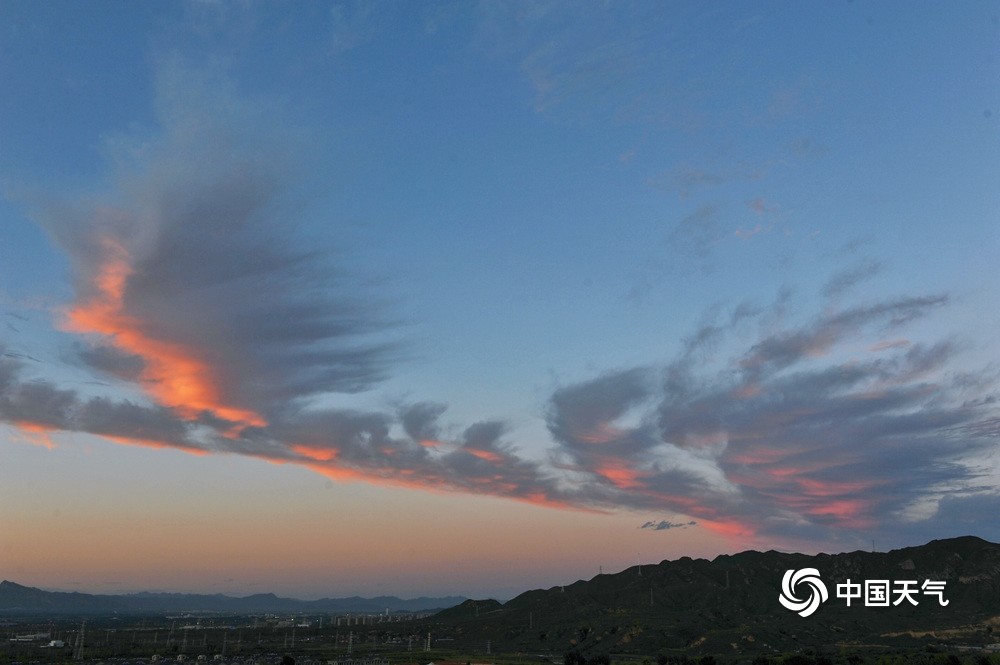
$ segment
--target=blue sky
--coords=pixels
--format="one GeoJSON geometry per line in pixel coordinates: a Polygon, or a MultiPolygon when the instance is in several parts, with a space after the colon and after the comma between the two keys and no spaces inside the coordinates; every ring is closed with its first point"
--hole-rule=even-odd
{"type": "MultiPolygon", "coordinates": [[[[966,532],[997,540],[997,365],[1000,151],[998,147],[1000,11],[989,1],[947,8],[927,3],[346,3],[7,3],[0,7],[0,248],[2,487],[0,569],[24,584],[80,589],[206,588],[236,593],[262,587],[292,594],[366,593],[405,563],[417,572],[378,592],[500,595],[589,576],[598,567],[759,547],[812,551],[907,545],[966,532]],[[176,551],[168,564],[133,546],[94,550],[92,563],[37,559],[38,547],[60,548],[60,519],[103,542],[129,523],[151,543],[212,532],[212,521],[250,525],[264,511],[302,551],[292,562],[228,563],[224,547],[199,560],[176,551]],[[356,570],[325,569],[330,553],[363,558],[371,547],[402,553],[356,570]],[[490,562],[478,543],[488,533],[505,543],[490,562]],[[359,533],[356,552],[319,531],[359,533]],[[551,541],[581,543],[585,553],[569,557],[551,541]],[[433,546],[420,528],[430,514],[437,525],[433,546]]],[[[236,526],[228,543],[251,547],[236,526]]]]}

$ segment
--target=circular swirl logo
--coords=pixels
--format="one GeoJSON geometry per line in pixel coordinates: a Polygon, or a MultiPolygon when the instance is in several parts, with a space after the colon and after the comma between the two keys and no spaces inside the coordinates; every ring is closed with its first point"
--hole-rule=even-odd
{"type": "Polygon", "coordinates": [[[787,609],[797,612],[801,617],[808,617],[818,609],[819,605],[828,600],[828,591],[816,568],[805,568],[800,570],[787,570],[784,574],[782,581],[782,590],[778,600],[787,609]],[[800,599],[795,593],[800,585],[804,587],[808,586],[808,598],[800,599]]]}

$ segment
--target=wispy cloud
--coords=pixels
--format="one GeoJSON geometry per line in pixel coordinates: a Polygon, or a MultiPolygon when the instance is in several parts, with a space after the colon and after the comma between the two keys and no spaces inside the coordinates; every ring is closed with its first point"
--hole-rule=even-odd
{"type": "MultiPolygon", "coordinates": [[[[734,183],[758,181],[764,179],[770,170],[785,160],[781,158],[774,158],[754,164],[744,163],[728,164],[714,168],[706,168],[690,165],[682,165],[646,179],[646,184],[652,188],[676,194],[680,199],[688,199],[698,193],[725,185],[734,183]]],[[[760,212],[768,211],[762,207],[766,203],[762,197],[751,201],[751,208],[761,207],[760,212]]]]}
{"type": "Polygon", "coordinates": [[[329,7],[331,24],[331,48],[334,53],[349,51],[373,39],[387,19],[391,4],[380,1],[358,2],[351,0],[331,3],[329,7]]]}
{"type": "Polygon", "coordinates": [[[593,510],[671,510],[711,530],[750,540],[807,538],[818,543],[851,542],[854,533],[879,531],[881,540],[891,540],[938,522],[958,505],[996,505],[1000,492],[988,464],[997,447],[998,400],[993,376],[958,371],[958,348],[950,343],[894,345],[852,356],[856,337],[902,327],[946,305],[943,297],[910,297],[826,313],[791,329],[774,330],[738,344],[748,321],[769,317],[767,308],[739,308],[723,324],[705,325],[688,338],[684,352],[668,366],[621,370],[557,389],[549,401],[547,420],[553,443],[547,462],[530,461],[519,454],[505,422],[487,420],[469,426],[453,437],[442,436],[443,404],[415,403],[387,413],[315,408],[281,411],[265,425],[245,423],[239,428],[207,411],[194,418],[182,409],[109,398],[87,398],[47,381],[27,378],[23,359],[0,357],[0,418],[7,422],[43,430],[85,431],[125,443],[174,447],[197,453],[231,453],[303,465],[337,480],[358,480],[434,490],[497,495],[551,506],[593,510]],[[727,346],[733,350],[724,363],[707,361],[727,346]]]}
{"type": "Polygon", "coordinates": [[[696,526],[697,522],[693,520],[685,523],[675,523],[664,520],[658,522],[648,521],[639,527],[641,529],[650,529],[656,531],[675,529],[683,529],[692,526],[696,526]]]}
{"type": "Polygon", "coordinates": [[[641,21],[648,12],[620,11],[609,6],[569,3],[559,0],[526,3],[483,2],[476,5],[477,40],[481,48],[515,61],[535,92],[535,109],[539,112],[587,108],[585,115],[596,113],[609,117],[622,103],[622,95],[634,95],[629,85],[643,59],[639,34],[650,29],[641,21]]]}
{"type": "Polygon", "coordinates": [[[683,254],[691,254],[703,259],[707,258],[716,244],[721,241],[723,235],[719,228],[718,209],[712,205],[703,205],[694,212],[683,217],[677,224],[669,236],[670,243],[676,250],[683,254]]]}
{"type": "MultiPolygon", "coordinates": [[[[109,193],[82,200],[37,204],[38,218],[72,262],[75,299],[64,311],[64,326],[82,339],[76,355],[82,364],[133,388],[137,397],[85,394],[38,373],[19,350],[0,349],[0,420],[33,432],[83,431],[126,444],[173,447],[198,454],[237,454],[305,466],[329,477],[442,491],[495,495],[551,506],[587,510],[665,511],[717,532],[743,538],[809,538],[817,542],[842,542],[860,530],[877,530],[888,540],[960,513],[964,506],[983,514],[1000,496],[989,458],[996,453],[998,412],[995,377],[961,370],[961,346],[950,341],[922,340],[907,329],[948,306],[948,295],[907,295],[871,302],[851,300],[854,286],[877,275],[878,265],[862,262],[829,280],[824,311],[793,324],[784,315],[785,295],[768,308],[742,305],[695,328],[672,363],[612,370],[554,390],[543,408],[552,444],[542,462],[521,455],[511,424],[490,417],[460,428],[443,421],[448,405],[418,400],[381,410],[331,408],[330,395],[374,389],[400,360],[381,309],[358,297],[359,287],[334,254],[306,245],[294,223],[298,144],[222,83],[168,69],[160,85],[161,135],[129,144],[109,193]]],[[[715,239],[713,208],[702,208],[685,222],[682,239],[698,248],[715,239]]],[[[661,530],[685,525],[662,521],[641,527],[661,530]]]]}
{"type": "Polygon", "coordinates": [[[828,297],[836,297],[863,282],[872,279],[882,270],[882,263],[870,257],[857,262],[852,266],[836,273],[829,279],[823,289],[824,295],[828,297]]]}
{"type": "Polygon", "coordinates": [[[359,300],[362,292],[321,250],[303,248],[293,222],[296,202],[290,197],[299,175],[293,152],[301,147],[227,89],[225,82],[166,66],[160,78],[158,103],[163,133],[151,139],[119,141],[121,171],[113,182],[116,191],[103,200],[41,205],[38,219],[72,261],[76,298],[63,316],[64,327],[93,341],[79,353],[83,362],[124,379],[137,379],[156,402],[196,418],[204,414],[238,423],[265,424],[291,403],[328,392],[352,392],[368,388],[383,378],[394,351],[385,338],[375,342],[375,334],[386,330],[373,307],[359,300]]]}

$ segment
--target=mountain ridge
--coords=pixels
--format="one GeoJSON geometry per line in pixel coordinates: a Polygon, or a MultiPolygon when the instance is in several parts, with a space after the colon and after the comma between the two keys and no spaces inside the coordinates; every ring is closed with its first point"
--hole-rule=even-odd
{"type": "Polygon", "coordinates": [[[809,645],[890,643],[911,646],[922,641],[969,640],[983,644],[998,641],[991,631],[1000,625],[1000,545],[972,535],[880,552],[855,551],[836,554],[808,554],[749,550],[708,560],[687,557],[636,566],[566,585],[526,591],[506,602],[471,599],[424,621],[435,635],[529,651],[650,654],[666,649],[695,650],[707,653],[760,651],[762,644],[787,650],[809,645]],[[779,603],[785,571],[816,568],[829,596],[810,617],[802,617],[779,603]],[[864,580],[917,581],[916,606],[904,601],[888,607],[868,606],[856,598],[849,607],[837,586],[848,582],[864,584],[864,580]],[[941,605],[935,596],[918,590],[924,580],[945,582],[941,605]]]}
{"type": "Polygon", "coordinates": [[[449,607],[463,602],[466,597],[454,596],[402,599],[395,596],[324,598],[310,601],[280,597],[272,593],[262,593],[243,596],[229,596],[222,594],[195,594],[145,591],[128,594],[91,594],[78,592],[47,591],[3,579],[0,583],[0,613],[87,614],[185,612],[251,613],[266,612],[342,612],[381,613],[388,609],[393,612],[422,612],[449,607]]]}

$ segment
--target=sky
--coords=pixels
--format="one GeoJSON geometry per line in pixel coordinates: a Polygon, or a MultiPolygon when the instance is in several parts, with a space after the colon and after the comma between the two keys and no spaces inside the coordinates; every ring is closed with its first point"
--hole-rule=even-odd
{"type": "Polygon", "coordinates": [[[6,0],[0,14],[0,578],[49,589],[118,594],[143,590],[294,596],[455,595],[502,598],[659,560],[766,549],[814,553],[896,548],[967,533],[1000,542],[1000,279],[1000,8],[996,3],[596,2],[36,2],[6,0]]]}

